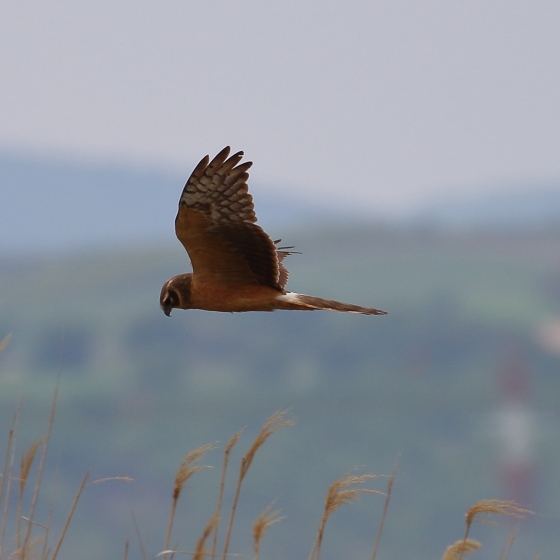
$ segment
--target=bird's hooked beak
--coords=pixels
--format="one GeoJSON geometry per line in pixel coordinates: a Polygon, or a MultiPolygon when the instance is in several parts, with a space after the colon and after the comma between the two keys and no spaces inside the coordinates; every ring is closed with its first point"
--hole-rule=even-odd
{"type": "Polygon", "coordinates": [[[172,303],[169,298],[167,300],[163,302],[161,306],[164,313],[167,317],[171,317],[172,303]]]}

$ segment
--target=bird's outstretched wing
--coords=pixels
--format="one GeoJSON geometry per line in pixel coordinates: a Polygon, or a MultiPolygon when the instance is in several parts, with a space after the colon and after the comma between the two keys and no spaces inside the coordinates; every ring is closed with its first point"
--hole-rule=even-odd
{"type": "Polygon", "coordinates": [[[248,191],[247,178],[251,162],[240,163],[244,152],[238,152],[228,158],[231,149],[227,146],[210,161],[208,156],[202,159],[192,173],[185,186],[179,202],[179,208],[175,223],[177,236],[189,254],[193,268],[194,277],[200,282],[247,284],[261,284],[282,290],[288,275],[280,263],[285,255],[277,254],[275,245],[268,235],[257,225],[252,198],[248,191]]]}

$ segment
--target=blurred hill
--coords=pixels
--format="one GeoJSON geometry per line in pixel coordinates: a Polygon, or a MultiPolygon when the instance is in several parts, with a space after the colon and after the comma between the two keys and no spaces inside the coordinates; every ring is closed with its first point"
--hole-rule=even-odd
{"type": "MultiPolygon", "coordinates": [[[[90,249],[110,245],[128,246],[131,242],[146,242],[173,237],[173,223],[181,190],[191,170],[197,162],[187,162],[183,173],[173,173],[152,168],[130,167],[123,165],[99,165],[4,153],[0,155],[0,254],[31,253],[90,249]]],[[[311,204],[303,200],[285,200],[279,188],[275,196],[273,188],[260,188],[252,182],[251,192],[256,195],[259,219],[268,225],[281,224],[293,225],[304,220],[315,223],[334,214],[334,210],[311,204]]],[[[349,216],[339,216],[340,221],[349,216]]]]}
{"type": "MultiPolygon", "coordinates": [[[[110,245],[127,247],[132,243],[151,243],[159,239],[173,238],[173,222],[181,189],[196,161],[186,162],[184,171],[176,172],[114,164],[89,164],[37,156],[3,153],[0,158],[0,254],[33,253],[60,251],[77,251],[110,245]]],[[[560,184],[537,184],[487,188],[485,195],[450,197],[426,202],[415,214],[403,217],[368,215],[364,208],[356,208],[354,213],[339,207],[331,207],[324,201],[310,200],[304,196],[287,198],[280,187],[260,185],[252,180],[251,191],[255,198],[260,223],[266,228],[281,226],[295,227],[302,222],[310,225],[378,222],[382,224],[397,223],[405,227],[415,223],[418,227],[509,229],[549,227],[560,220],[560,184]]]]}
{"type": "Polygon", "coordinates": [[[560,181],[547,183],[539,182],[525,184],[489,187],[484,194],[454,197],[447,196],[442,200],[428,204],[412,219],[418,222],[430,223],[444,228],[465,229],[492,229],[496,230],[545,229],[558,226],[560,222],[560,181]]]}
{"type": "MultiPolygon", "coordinates": [[[[560,521],[559,442],[560,342],[553,327],[560,312],[560,236],[557,230],[518,233],[464,232],[359,227],[303,229],[282,228],[281,236],[304,254],[289,257],[290,289],[389,310],[387,317],[369,317],[322,312],[227,314],[175,310],[169,319],[158,308],[159,289],[167,277],[187,269],[187,257],[176,241],[65,256],[5,258],[0,262],[0,337],[12,331],[13,339],[0,358],[0,437],[4,439],[16,404],[23,395],[20,438],[24,446],[42,432],[57,372],[61,371],[61,390],[51,454],[56,463],[48,480],[58,480],[59,495],[70,495],[87,469],[94,477],[133,476],[133,485],[94,486],[83,496],[64,548],[65,558],[121,557],[124,538],[132,535],[131,508],[155,553],[163,538],[173,476],[186,451],[216,440],[222,445],[243,425],[250,439],[270,413],[290,406],[297,425],[273,436],[260,453],[246,484],[237,530],[233,551],[250,554],[250,523],[273,498],[287,518],[268,533],[262,556],[272,559],[304,557],[310,549],[329,482],[362,464],[363,470],[388,475],[399,452],[401,456],[394,495],[381,544],[382,558],[439,558],[448,544],[462,537],[464,510],[480,498],[512,498],[501,471],[502,446],[495,419],[504,398],[499,381],[504,364],[514,356],[528,372],[530,391],[526,399],[538,427],[531,437],[533,472],[525,488],[539,519],[522,527],[511,557],[553,557],[560,548],[557,526],[560,521]]],[[[333,517],[327,529],[324,559],[348,558],[348,550],[368,556],[383,500],[373,495],[333,517]]],[[[213,511],[218,469],[198,474],[186,492],[177,527],[183,549],[189,549],[213,511]]],[[[472,535],[484,542],[488,557],[497,557],[511,526],[472,535]]],[[[238,461],[248,442],[248,438],[233,459],[238,461]]],[[[215,451],[212,464],[219,465],[221,456],[215,451]]]]}

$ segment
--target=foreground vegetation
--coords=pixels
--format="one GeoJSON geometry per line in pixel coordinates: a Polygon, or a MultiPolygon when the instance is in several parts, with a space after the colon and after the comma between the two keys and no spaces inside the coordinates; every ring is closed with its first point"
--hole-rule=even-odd
{"type": "MultiPolygon", "coordinates": [[[[60,553],[85,560],[122,555],[123,535],[134,535],[130,546],[138,546],[129,512],[132,508],[145,545],[153,553],[161,551],[169,514],[169,478],[187,449],[196,449],[206,442],[227,441],[240,426],[256,437],[261,421],[272,411],[290,408],[299,428],[278,432],[273,445],[263,446],[244,485],[230,550],[251,550],[243,543],[256,515],[274,499],[285,517],[262,541],[262,556],[272,560],[307,556],[324,495],[331,481],[355,465],[368,464],[373,472],[389,473],[397,455],[402,454],[379,558],[439,558],[457,529],[457,514],[483,498],[514,499],[502,477],[504,443],[497,429],[497,417],[503,405],[502,371],[512,360],[527,373],[526,405],[532,411],[530,500],[518,500],[522,507],[540,512],[537,521],[523,523],[514,551],[523,559],[537,551],[553,558],[560,546],[560,481],[556,473],[560,455],[557,434],[560,359],[551,346],[543,343],[541,332],[560,311],[557,239],[553,231],[545,235],[444,234],[359,228],[354,230],[294,232],[283,237],[305,254],[290,258],[291,283],[296,290],[388,309],[388,317],[373,318],[324,313],[287,313],[233,315],[183,311],[165,318],[156,305],[162,280],[188,267],[183,250],[138,249],[0,263],[0,336],[13,331],[12,340],[0,357],[0,445],[5,449],[15,403],[23,397],[18,430],[18,449],[30,449],[37,429],[48,418],[53,384],[59,371],[62,379],[48,461],[42,476],[42,496],[56,495],[69,508],[87,470],[91,472],[60,553]],[[92,527],[99,527],[104,538],[92,537],[92,527]],[[91,487],[89,480],[107,480],[91,487]]],[[[382,500],[357,502],[327,526],[322,558],[341,558],[351,548],[359,558],[371,556],[372,534],[370,507],[382,507],[382,500]]],[[[174,525],[184,543],[196,543],[215,510],[214,494],[220,483],[218,468],[198,474],[186,500],[178,503],[174,525]]],[[[503,530],[481,536],[487,555],[497,558],[511,527],[504,523],[503,530]]],[[[36,505],[39,523],[48,518],[48,503],[36,505]]],[[[232,501],[236,481],[226,483],[224,500],[232,501]]],[[[58,536],[64,527],[53,517],[50,534],[58,536]]]]}
{"type": "MultiPolygon", "coordinates": [[[[91,474],[86,472],[72,503],[59,535],[52,546],[50,541],[54,502],[50,502],[47,518],[39,523],[36,509],[42,488],[42,478],[53,425],[58,388],[57,387],[45,435],[42,439],[36,440],[26,452],[22,453],[18,473],[15,464],[15,446],[19,410],[16,411],[8,437],[0,483],[0,508],[2,512],[0,527],[0,557],[18,560],[54,560],[58,557],[78,502],[91,474]],[[39,464],[34,485],[30,477],[30,470],[37,456],[39,464]],[[27,497],[26,489],[30,484],[33,488],[31,498],[27,497]]],[[[132,516],[137,537],[137,545],[144,560],[152,557],[173,558],[177,555],[186,555],[198,560],[228,557],[235,516],[242,486],[257,452],[276,431],[293,424],[285,411],[276,413],[268,419],[241,460],[233,501],[229,513],[222,551],[218,551],[218,540],[223,513],[224,490],[231,451],[241,438],[242,430],[234,434],[225,447],[216,507],[193,550],[179,550],[179,539],[174,547],[170,549],[178,501],[187,482],[197,471],[207,467],[200,464],[207,451],[214,447],[209,443],[190,452],[183,460],[174,479],[170,512],[163,550],[155,555],[150,553],[145,545],[133,511],[132,516]]],[[[396,466],[387,480],[385,493],[362,486],[378,476],[371,474],[353,475],[347,473],[330,484],[324,502],[324,507],[314,542],[308,560],[320,560],[327,521],[336,510],[357,500],[363,494],[384,494],[384,503],[371,555],[372,560],[376,559],[385,520],[388,512],[396,471],[396,466]]],[[[531,512],[510,501],[483,500],[470,507],[465,516],[465,535],[445,550],[442,560],[461,560],[464,554],[473,552],[480,548],[480,543],[468,537],[473,521],[479,521],[481,516],[491,514],[522,518],[531,512]]],[[[263,538],[270,527],[283,519],[278,509],[273,510],[273,501],[257,516],[252,525],[254,559],[259,560],[263,538]]],[[[507,540],[498,560],[506,560],[516,534],[511,534],[507,540]]],[[[92,485],[111,481],[132,482],[129,477],[112,477],[93,481],[92,485]]],[[[129,556],[129,538],[124,544],[124,560],[129,556]]]]}

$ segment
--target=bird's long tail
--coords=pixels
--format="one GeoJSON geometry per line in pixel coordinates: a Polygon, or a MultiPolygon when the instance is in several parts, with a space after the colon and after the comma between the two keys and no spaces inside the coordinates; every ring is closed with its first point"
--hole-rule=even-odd
{"type": "Polygon", "coordinates": [[[286,309],[313,310],[329,310],[341,312],[358,313],[368,315],[386,315],[388,312],[373,308],[368,308],[336,301],[324,299],[316,297],[289,292],[276,298],[284,304],[282,307],[286,309]]]}

